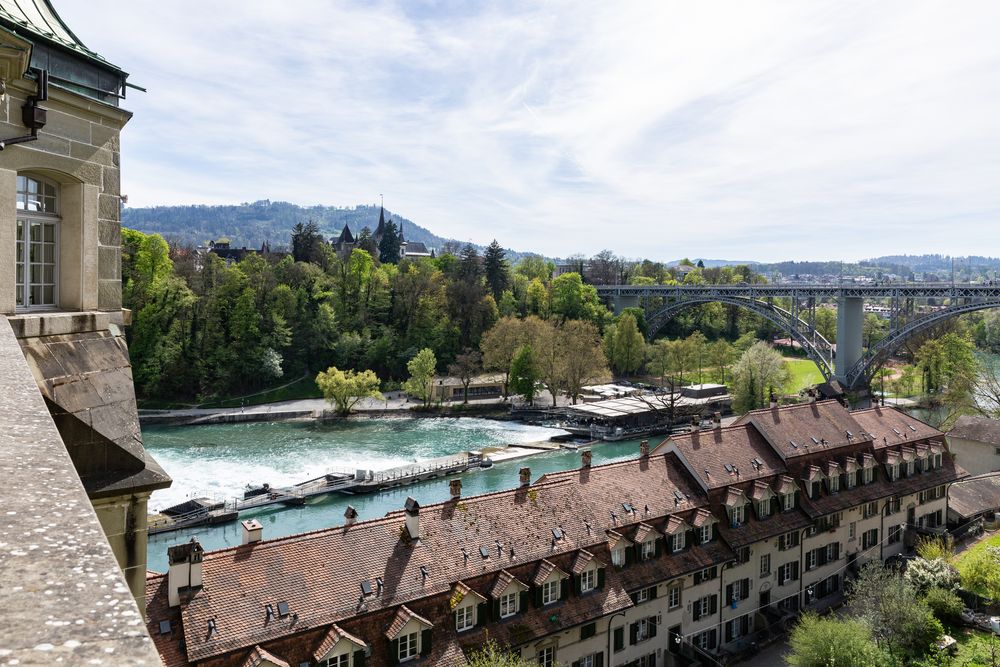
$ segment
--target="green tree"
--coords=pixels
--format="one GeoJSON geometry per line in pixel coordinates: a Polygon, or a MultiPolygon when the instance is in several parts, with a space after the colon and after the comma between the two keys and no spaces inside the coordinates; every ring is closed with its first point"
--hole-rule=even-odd
{"type": "Polygon", "coordinates": [[[336,413],[341,416],[347,416],[358,402],[364,398],[382,399],[379,389],[380,381],[373,371],[367,370],[358,372],[350,370],[344,371],[331,366],[327,371],[321,372],[316,376],[316,383],[322,392],[325,399],[334,405],[336,413]]]}
{"type": "Polygon", "coordinates": [[[726,370],[732,362],[734,355],[734,351],[732,346],[727,340],[719,339],[709,345],[707,351],[707,359],[718,371],[721,384],[726,384],[726,370]]]}
{"type": "Polygon", "coordinates": [[[317,260],[320,252],[319,248],[323,243],[323,238],[315,221],[309,220],[306,224],[298,223],[294,226],[291,236],[292,256],[296,262],[311,262],[317,260]]]}
{"type": "Polygon", "coordinates": [[[741,356],[733,371],[733,393],[734,397],[733,408],[739,413],[767,406],[769,392],[778,392],[787,380],[789,373],[782,357],[763,341],[758,341],[741,356]]]}
{"type": "Polygon", "coordinates": [[[396,264],[400,261],[401,241],[398,229],[394,221],[390,220],[384,226],[382,236],[378,243],[379,261],[385,264],[396,264]]]}
{"type": "Polygon", "coordinates": [[[514,355],[511,366],[510,381],[510,391],[523,397],[532,405],[536,394],[539,375],[534,359],[531,345],[522,345],[514,355]]]}
{"type": "Polygon", "coordinates": [[[790,653],[785,658],[786,663],[792,667],[876,667],[889,664],[886,657],[880,649],[873,643],[872,631],[866,623],[858,619],[829,617],[822,618],[812,613],[805,613],[800,618],[789,638],[790,653]]]}
{"type": "Polygon", "coordinates": [[[570,320],[557,327],[557,338],[559,345],[559,371],[563,388],[575,405],[583,387],[589,383],[600,380],[608,376],[607,362],[601,347],[601,342],[596,326],[588,321],[570,320]]]}
{"type": "Polygon", "coordinates": [[[502,648],[495,640],[490,639],[466,656],[469,667],[537,667],[537,662],[525,660],[520,656],[520,652],[516,652],[502,648]]]}
{"type": "Polygon", "coordinates": [[[499,303],[505,290],[509,283],[509,268],[504,250],[495,239],[487,248],[483,258],[483,265],[486,282],[495,300],[499,303]]]}
{"type": "Polygon", "coordinates": [[[527,287],[526,296],[526,309],[528,314],[535,315],[543,318],[548,317],[549,311],[549,293],[545,286],[538,278],[533,278],[527,287]]]}
{"type": "Polygon", "coordinates": [[[959,570],[962,588],[977,594],[990,600],[1000,600],[1000,547],[988,547],[981,550],[974,550],[963,556],[959,570]]]}
{"type": "Polygon", "coordinates": [[[961,598],[953,591],[940,588],[930,588],[924,597],[924,601],[934,614],[936,618],[943,623],[957,623],[965,605],[961,598]]]}
{"type": "Polygon", "coordinates": [[[623,374],[628,375],[638,370],[643,363],[645,351],[645,341],[638,327],[635,317],[630,313],[624,313],[617,322],[612,333],[610,355],[609,360],[613,368],[623,374]]]}
{"type": "Polygon", "coordinates": [[[410,375],[404,387],[407,392],[421,400],[425,406],[429,405],[432,394],[432,381],[436,370],[437,360],[433,351],[429,348],[423,348],[407,364],[407,369],[410,375]]]}

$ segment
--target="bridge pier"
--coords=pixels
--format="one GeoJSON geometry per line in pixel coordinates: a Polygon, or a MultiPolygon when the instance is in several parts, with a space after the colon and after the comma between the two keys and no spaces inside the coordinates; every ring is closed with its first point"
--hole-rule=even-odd
{"type": "Polygon", "coordinates": [[[612,303],[614,314],[619,315],[625,308],[635,308],[640,307],[640,297],[635,295],[614,295],[612,298],[612,303]]]}
{"type": "Polygon", "coordinates": [[[863,297],[840,297],[838,302],[836,354],[835,361],[835,377],[846,386],[849,372],[852,368],[862,357],[863,341],[864,301],[863,297]]]}

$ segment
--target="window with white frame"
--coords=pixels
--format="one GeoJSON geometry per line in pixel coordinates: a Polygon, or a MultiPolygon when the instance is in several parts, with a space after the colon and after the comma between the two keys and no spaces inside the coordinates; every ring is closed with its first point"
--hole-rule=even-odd
{"type": "Polygon", "coordinates": [[[911,460],[906,462],[906,473],[907,477],[913,476],[914,470],[914,462],[915,461],[911,460]]]}
{"type": "Polygon", "coordinates": [[[899,464],[889,464],[889,475],[891,481],[897,481],[899,478],[899,464]]]}
{"type": "Polygon", "coordinates": [[[578,667],[596,667],[597,664],[596,659],[596,654],[590,654],[580,658],[578,662],[578,667]]]}
{"type": "Polygon", "coordinates": [[[700,650],[707,651],[715,648],[712,641],[712,630],[707,630],[695,635],[693,642],[700,650]]]}
{"type": "Polygon", "coordinates": [[[456,631],[460,632],[471,629],[475,626],[475,605],[464,605],[466,606],[459,607],[455,610],[456,624],[456,631]]]}
{"type": "Polygon", "coordinates": [[[642,542],[641,549],[641,556],[642,560],[647,560],[651,558],[655,555],[655,539],[651,539],[646,541],[642,542]]]}
{"type": "Polygon", "coordinates": [[[730,515],[731,523],[735,526],[743,524],[745,519],[745,504],[738,504],[730,508],[730,515]]]}
{"type": "Polygon", "coordinates": [[[681,586],[673,586],[668,591],[668,609],[675,609],[681,605],[681,586]]]}
{"type": "Polygon", "coordinates": [[[769,516],[771,508],[771,503],[770,499],[766,499],[757,501],[757,510],[759,518],[764,518],[769,516]]]}
{"type": "Polygon", "coordinates": [[[678,552],[683,550],[685,546],[685,531],[681,531],[671,536],[671,547],[673,552],[678,552]]]}
{"type": "Polygon", "coordinates": [[[851,489],[855,487],[856,481],[856,472],[852,471],[847,473],[846,474],[846,489],[851,489]]]}
{"type": "Polygon", "coordinates": [[[545,582],[542,587],[542,601],[543,605],[551,604],[559,600],[560,596],[561,582],[557,579],[545,582]]]}
{"type": "Polygon", "coordinates": [[[418,654],[419,633],[415,632],[398,637],[398,661],[401,662],[415,658],[418,654]]]}
{"type": "Polygon", "coordinates": [[[539,650],[537,654],[537,662],[540,667],[553,667],[555,664],[555,647],[549,646],[539,650]]]}
{"type": "Polygon", "coordinates": [[[699,606],[699,617],[703,617],[707,616],[711,614],[711,596],[704,596],[695,603],[699,606]]]}
{"type": "Polygon", "coordinates": [[[712,540],[713,528],[711,524],[705,524],[700,529],[700,540],[702,544],[706,544],[712,540]]]}
{"type": "Polygon", "coordinates": [[[831,475],[828,479],[829,488],[831,493],[835,493],[839,491],[839,475],[831,475]]]}
{"type": "Polygon", "coordinates": [[[56,306],[58,297],[59,219],[57,185],[33,176],[19,175],[16,180],[17,215],[16,219],[15,270],[15,303],[18,308],[56,306]]]}
{"type": "Polygon", "coordinates": [[[588,592],[595,589],[597,586],[597,570],[592,568],[584,571],[581,575],[580,585],[581,587],[581,592],[588,592]]]}
{"type": "Polygon", "coordinates": [[[872,467],[865,467],[862,472],[862,478],[863,484],[870,484],[873,480],[874,472],[872,467]]]}
{"type": "Polygon", "coordinates": [[[770,554],[765,554],[760,557],[760,573],[761,577],[769,576],[770,572],[770,554]]]}
{"type": "Polygon", "coordinates": [[[783,494],[782,499],[782,507],[784,511],[789,511],[794,509],[794,492],[783,494]]]}
{"type": "Polygon", "coordinates": [[[741,618],[737,618],[728,622],[729,628],[729,632],[727,633],[731,638],[735,640],[741,636],[742,632],[741,633],[742,623],[741,618]]]}
{"type": "Polygon", "coordinates": [[[647,602],[650,598],[650,588],[645,588],[639,590],[636,594],[636,603],[642,603],[647,602]]]}
{"type": "Polygon", "coordinates": [[[809,570],[814,569],[817,565],[817,555],[816,550],[811,550],[806,553],[806,569],[809,570]]]}
{"type": "Polygon", "coordinates": [[[350,667],[350,653],[327,658],[319,663],[319,667],[350,667]]]}
{"type": "Polygon", "coordinates": [[[519,596],[517,592],[510,592],[501,596],[500,601],[500,617],[503,618],[509,617],[517,613],[518,609],[519,596]]]}
{"type": "Polygon", "coordinates": [[[624,549],[616,548],[611,551],[611,559],[613,566],[618,567],[623,567],[625,563],[625,556],[624,549]]]}
{"type": "Polygon", "coordinates": [[[650,630],[652,619],[648,618],[642,618],[637,623],[636,642],[641,642],[650,638],[651,632],[650,630]]]}

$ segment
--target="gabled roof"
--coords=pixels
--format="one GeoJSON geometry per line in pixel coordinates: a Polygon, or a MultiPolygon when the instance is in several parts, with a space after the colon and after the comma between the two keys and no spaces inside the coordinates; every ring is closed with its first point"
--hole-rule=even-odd
{"type": "Polygon", "coordinates": [[[903,443],[912,442],[919,439],[936,438],[943,438],[943,433],[937,429],[899,410],[882,407],[873,407],[868,409],[856,411],[852,413],[855,419],[872,437],[877,448],[903,443]]]}
{"type": "Polygon", "coordinates": [[[366,648],[367,644],[359,638],[345,631],[334,623],[330,628],[317,648],[313,656],[317,662],[324,660],[327,656],[336,646],[342,639],[350,642],[360,649],[366,648]]]}
{"type": "Polygon", "coordinates": [[[756,501],[764,500],[773,496],[774,494],[769,485],[762,481],[758,480],[754,484],[751,491],[751,498],[756,501]]]}
{"type": "Polygon", "coordinates": [[[751,411],[737,420],[737,424],[751,423],[757,426],[770,443],[786,460],[867,441],[865,430],[839,402],[832,400],[825,400],[778,408],[751,411]],[[848,438],[848,431],[853,437],[848,438]]]}
{"type": "Polygon", "coordinates": [[[571,568],[570,568],[573,575],[578,575],[588,568],[592,564],[599,566],[602,565],[591,553],[585,550],[580,550],[574,559],[571,568]]]}
{"type": "Polygon", "coordinates": [[[737,487],[727,487],[726,494],[723,502],[727,507],[731,507],[744,504],[746,503],[746,498],[742,490],[737,487]]]}
{"type": "Polygon", "coordinates": [[[248,657],[244,662],[242,667],[289,667],[289,663],[285,660],[278,657],[257,645],[248,657]]]}
{"type": "Polygon", "coordinates": [[[631,540],[620,533],[616,531],[608,531],[608,546],[609,550],[614,549],[620,545],[627,547],[633,544],[632,540],[631,540]]]}
{"type": "Polygon", "coordinates": [[[703,508],[699,508],[694,515],[691,522],[695,528],[699,528],[705,525],[709,525],[718,522],[718,520],[712,512],[703,508]]]}
{"type": "Polygon", "coordinates": [[[689,433],[673,435],[655,448],[654,454],[674,449],[686,465],[689,473],[697,477],[706,490],[720,488],[731,484],[769,477],[784,471],[784,465],[771,446],[755,427],[748,424],[705,430],[697,430],[689,433]]]}
{"type": "Polygon", "coordinates": [[[776,488],[778,493],[782,495],[797,491],[798,487],[795,482],[794,479],[786,475],[783,475],[779,477],[776,488]]]}
{"type": "Polygon", "coordinates": [[[490,596],[498,600],[510,586],[513,582],[522,591],[530,588],[506,570],[501,570],[489,592],[490,596]]]}
{"type": "Polygon", "coordinates": [[[813,481],[820,478],[824,476],[822,471],[820,467],[816,465],[810,465],[803,475],[803,479],[807,481],[813,481]]]}
{"type": "Polygon", "coordinates": [[[385,634],[390,640],[395,639],[410,620],[416,620],[418,623],[426,628],[432,628],[433,624],[425,618],[415,613],[405,605],[402,605],[397,612],[385,634]]]}
{"type": "Polygon", "coordinates": [[[654,527],[645,523],[640,523],[636,529],[632,539],[636,543],[644,542],[651,537],[656,537],[656,531],[654,527]]]}
{"type": "Polygon", "coordinates": [[[452,599],[453,601],[459,598],[463,600],[467,597],[471,596],[480,602],[485,602],[486,598],[463,582],[459,581],[454,585],[452,593],[452,599]]]}
{"type": "Polygon", "coordinates": [[[670,517],[664,530],[665,535],[673,535],[679,532],[685,531],[689,528],[689,524],[677,515],[670,517]]]}
{"type": "Polygon", "coordinates": [[[541,561],[532,580],[532,583],[537,586],[543,584],[555,572],[561,579],[569,576],[568,574],[559,568],[549,560],[546,559],[541,561]]]}

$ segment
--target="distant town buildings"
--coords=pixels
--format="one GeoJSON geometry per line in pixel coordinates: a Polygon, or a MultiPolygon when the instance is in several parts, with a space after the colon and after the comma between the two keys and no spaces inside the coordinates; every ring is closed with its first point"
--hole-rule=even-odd
{"type": "MultiPolygon", "coordinates": [[[[400,259],[407,258],[413,259],[424,257],[434,257],[434,252],[421,242],[406,242],[404,234],[403,225],[401,221],[397,229],[400,242],[400,259]]],[[[338,238],[331,242],[334,249],[339,255],[348,255],[357,245],[357,239],[346,223],[338,238]]],[[[383,206],[380,210],[378,225],[372,235],[373,244],[375,248],[379,247],[385,233],[387,224],[383,206]]],[[[391,219],[387,222],[392,223],[391,219]]]]}
{"type": "Polygon", "coordinates": [[[478,496],[463,496],[461,479],[451,480],[451,500],[423,507],[411,497],[385,517],[361,522],[349,507],[342,526],[265,542],[258,522],[245,522],[243,546],[207,553],[194,541],[171,548],[169,573],[150,575],[147,588],[148,627],[167,666],[326,665],[464,664],[466,655],[491,638],[541,665],[643,665],[657,667],[724,661],[741,653],[756,634],[773,632],[802,610],[823,610],[841,601],[845,584],[865,562],[886,560],[910,550],[918,533],[941,534],[946,521],[948,485],[968,474],[955,464],[941,432],[894,409],[879,408],[850,412],[835,400],[750,412],[732,425],[671,436],[651,451],[644,441],[636,459],[595,467],[584,450],[580,469],[545,475],[532,484],[530,469],[522,468],[516,489],[478,496]]]}

